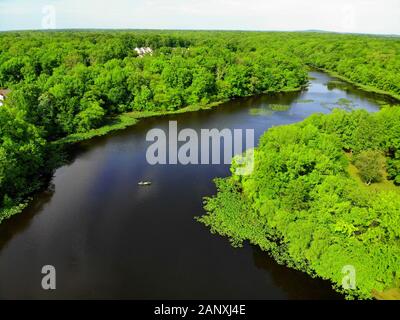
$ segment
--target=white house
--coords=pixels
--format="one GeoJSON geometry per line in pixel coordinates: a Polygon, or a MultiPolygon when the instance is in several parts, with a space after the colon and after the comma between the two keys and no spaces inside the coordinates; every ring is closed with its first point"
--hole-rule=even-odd
{"type": "Polygon", "coordinates": [[[148,54],[152,55],[153,51],[150,47],[140,47],[139,49],[137,46],[134,50],[136,51],[139,57],[143,57],[144,55],[148,54]]]}
{"type": "Polygon", "coordinates": [[[10,91],[11,90],[6,89],[2,90],[1,88],[0,93],[0,106],[2,106],[5,99],[7,95],[10,91]]]}

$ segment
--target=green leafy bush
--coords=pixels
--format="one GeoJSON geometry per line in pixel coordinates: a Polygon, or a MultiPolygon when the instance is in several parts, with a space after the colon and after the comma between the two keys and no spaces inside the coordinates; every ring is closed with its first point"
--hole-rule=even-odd
{"type": "Polygon", "coordinates": [[[370,184],[375,182],[379,182],[383,180],[385,171],[384,168],[386,161],[384,157],[381,152],[373,150],[366,150],[357,155],[355,159],[355,166],[359,169],[359,174],[364,182],[367,184],[370,184]]]}
{"type": "MultiPolygon", "coordinates": [[[[233,176],[223,180],[217,180],[218,194],[206,199],[205,206],[207,214],[198,219],[214,231],[230,238],[232,243],[239,245],[244,241],[249,241],[267,251],[279,262],[330,281],[336,289],[350,297],[371,298],[374,292],[380,292],[393,287],[400,281],[400,190],[394,189],[390,191],[369,188],[358,183],[348,173],[349,162],[343,149],[359,150],[358,162],[360,170],[368,182],[383,178],[381,173],[385,160],[382,155],[394,156],[390,151],[396,148],[398,133],[395,129],[400,122],[399,108],[390,108],[371,115],[359,110],[351,113],[336,111],[330,115],[315,115],[298,124],[271,128],[261,139],[259,147],[255,151],[255,171],[249,176],[233,176]],[[365,148],[372,146],[376,151],[363,148],[359,142],[360,132],[366,132],[372,122],[381,129],[365,148]],[[353,291],[342,287],[343,267],[352,266],[356,272],[356,286],[353,291]]],[[[397,170],[394,175],[400,174],[397,170]]]]}

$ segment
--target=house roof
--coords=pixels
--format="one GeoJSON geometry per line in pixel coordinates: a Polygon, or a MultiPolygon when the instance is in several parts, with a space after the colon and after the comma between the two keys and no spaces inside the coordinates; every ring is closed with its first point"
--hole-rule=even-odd
{"type": "Polygon", "coordinates": [[[142,56],[149,53],[150,54],[152,54],[153,50],[149,47],[139,47],[141,48],[136,47],[134,50],[137,52],[139,56],[142,56]]]}
{"type": "Polygon", "coordinates": [[[7,96],[10,92],[12,90],[8,89],[0,89],[0,95],[7,96]]]}

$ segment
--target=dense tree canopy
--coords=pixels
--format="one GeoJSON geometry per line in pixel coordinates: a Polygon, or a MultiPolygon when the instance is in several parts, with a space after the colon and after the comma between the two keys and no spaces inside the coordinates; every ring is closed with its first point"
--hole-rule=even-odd
{"type": "Polygon", "coordinates": [[[258,51],[253,47],[248,47],[239,34],[229,33],[165,32],[71,32],[9,32],[0,34],[0,88],[12,89],[6,100],[7,106],[2,108],[3,115],[0,119],[1,162],[0,199],[3,203],[2,207],[9,207],[12,199],[17,202],[40,185],[40,178],[53,168],[46,162],[51,156],[43,154],[43,144],[77,133],[84,133],[108,123],[117,115],[126,112],[158,112],[171,111],[193,105],[205,105],[213,102],[270,91],[296,90],[307,83],[307,73],[299,58],[261,46],[258,51]],[[150,47],[154,53],[138,57],[135,47],[150,47]],[[15,136],[11,135],[21,131],[26,133],[15,136]],[[11,128],[7,133],[4,128],[11,128]]]}
{"type": "Polygon", "coordinates": [[[0,35],[0,43],[2,50],[0,57],[0,87],[13,88],[8,102],[12,107],[25,111],[27,121],[43,129],[47,139],[53,140],[77,132],[83,132],[101,126],[110,116],[127,111],[157,111],[174,110],[190,105],[207,103],[270,91],[293,90],[306,84],[307,75],[300,59],[291,54],[271,50],[264,46],[256,50],[240,42],[237,34],[212,34],[182,33],[128,32],[61,32],[51,33],[32,32],[28,33],[7,33],[0,35]],[[150,46],[153,50],[153,54],[138,58],[135,50],[136,46],[150,46]]]}
{"type": "MultiPolygon", "coordinates": [[[[347,112],[336,110],[330,115],[315,115],[298,124],[272,128],[263,137],[255,154],[255,170],[251,176],[236,176],[216,181],[219,192],[215,197],[208,198],[205,206],[208,214],[199,219],[214,231],[229,237],[238,246],[246,239],[268,251],[279,261],[295,268],[332,281],[339,291],[344,291],[349,296],[371,298],[373,289],[380,291],[400,285],[400,190],[395,187],[391,190],[375,188],[371,189],[363,183],[359,184],[349,172],[350,161],[344,150],[352,152],[357,161],[378,161],[379,170],[383,170],[378,155],[385,154],[389,164],[397,161],[399,147],[398,143],[400,116],[400,108],[386,108],[375,114],[369,114],[365,111],[347,112]],[[347,291],[342,289],[343,267],[352,265],[356,271],[356,289],[347,291]],[[371,126],[376,126],[380,131],[365,130],[371,126]]],[[[398,170],[392,169],[393,173],[399,174],[398,170]]],[[[369,175],[368,182],[374,182],[369,175]]]]}
{"type": "MultiPolygon", "coordinates": [[[[113,121],[117,115],[133,111],[137,113],[174,111],[189,106],[202,105],[260,93],[297,90],[307,84],[307,66],[313,66],[335,72],[353,82],[375,91],[379,90],[400,98],[400,38],[333,34],[299,33],[159,31],[59,31],[55,32],[0,32],[0,89],[12,89],[0,111],[0,221],[23,208],[17,205],[43,183],[43,177],[53,169],[51,153],[53,142],[72,134],[84,134],[113,121]],[[153,53],[138,57],[135,47],[150,47],[153,53]]],[[[384,178],[400,185],[400,109],[385,109],[373,115],[360,111],[349,113],[336,111],[330,116],[315,115],[300,124],[272,129],[264,136],[257,151],[255,173],[249,177],[236,177],[217,181],[219,192],[216,197],[207,200],[206,208],[208,212],[201,220],[215,231],[230,237],[235,245],[247,239],[273,254],[278,261],[332,281],[338,287],[343,276],[340,271],[344,265],[353,265],[357,271],[357,289],[347,294],[370,298],[372,289],[382,290],[399,282],[400,233],[400,197],[397,191],[381,192],[358,183],[348,170],[352,160],[367,185],[384,178]]]]}

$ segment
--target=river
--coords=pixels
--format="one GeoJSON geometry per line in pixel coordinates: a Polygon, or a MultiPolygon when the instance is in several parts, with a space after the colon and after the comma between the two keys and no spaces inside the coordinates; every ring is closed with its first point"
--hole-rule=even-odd
{"type": "Polygon", "coordinates": [[[188,165],[150,166],[145,157],[149,144],[144,137],[151,128],[168,128],[168,121],[176,120],[179,128],[207,129],[216,128],[255,129],[256,139],[271,126],[297,122],[316,112],[329,113],[334,105],[346,108],[363,108],[373,112],[379,109],[378,104],[384,97],[364,92],[318,71],[312,71],[309,88],[301,92],[264,95],[234,100],[211,110],[141,120],[138,125],[122,131],[81,143],[72,162],[56,170],[50,189],[35,196],[34,201],[25,211],[0,225],[0,298],[47,299],[90,299],[94,298],[121,299],[342,299],[331,288],[329,283],[277,264],[265,253],[250,245],[237,249],[231,247],[227,239],[211,233],[193,218],[203,214],[202,197],[216,193],[212,178],[228,176],[229,165],[188,165]],[[57,290],[46,291],[41,288],[41,270],[44,265],[52,265],[56,268],[57,290]],[[268,108],[272,104],[290,105],[290,110],[273,112],[268,108]],[[140,180],[150,180],[154,183],[149,187],[137,186],[140,180]],[[253,112],[259,108],[264,112],[253,112]]]}

